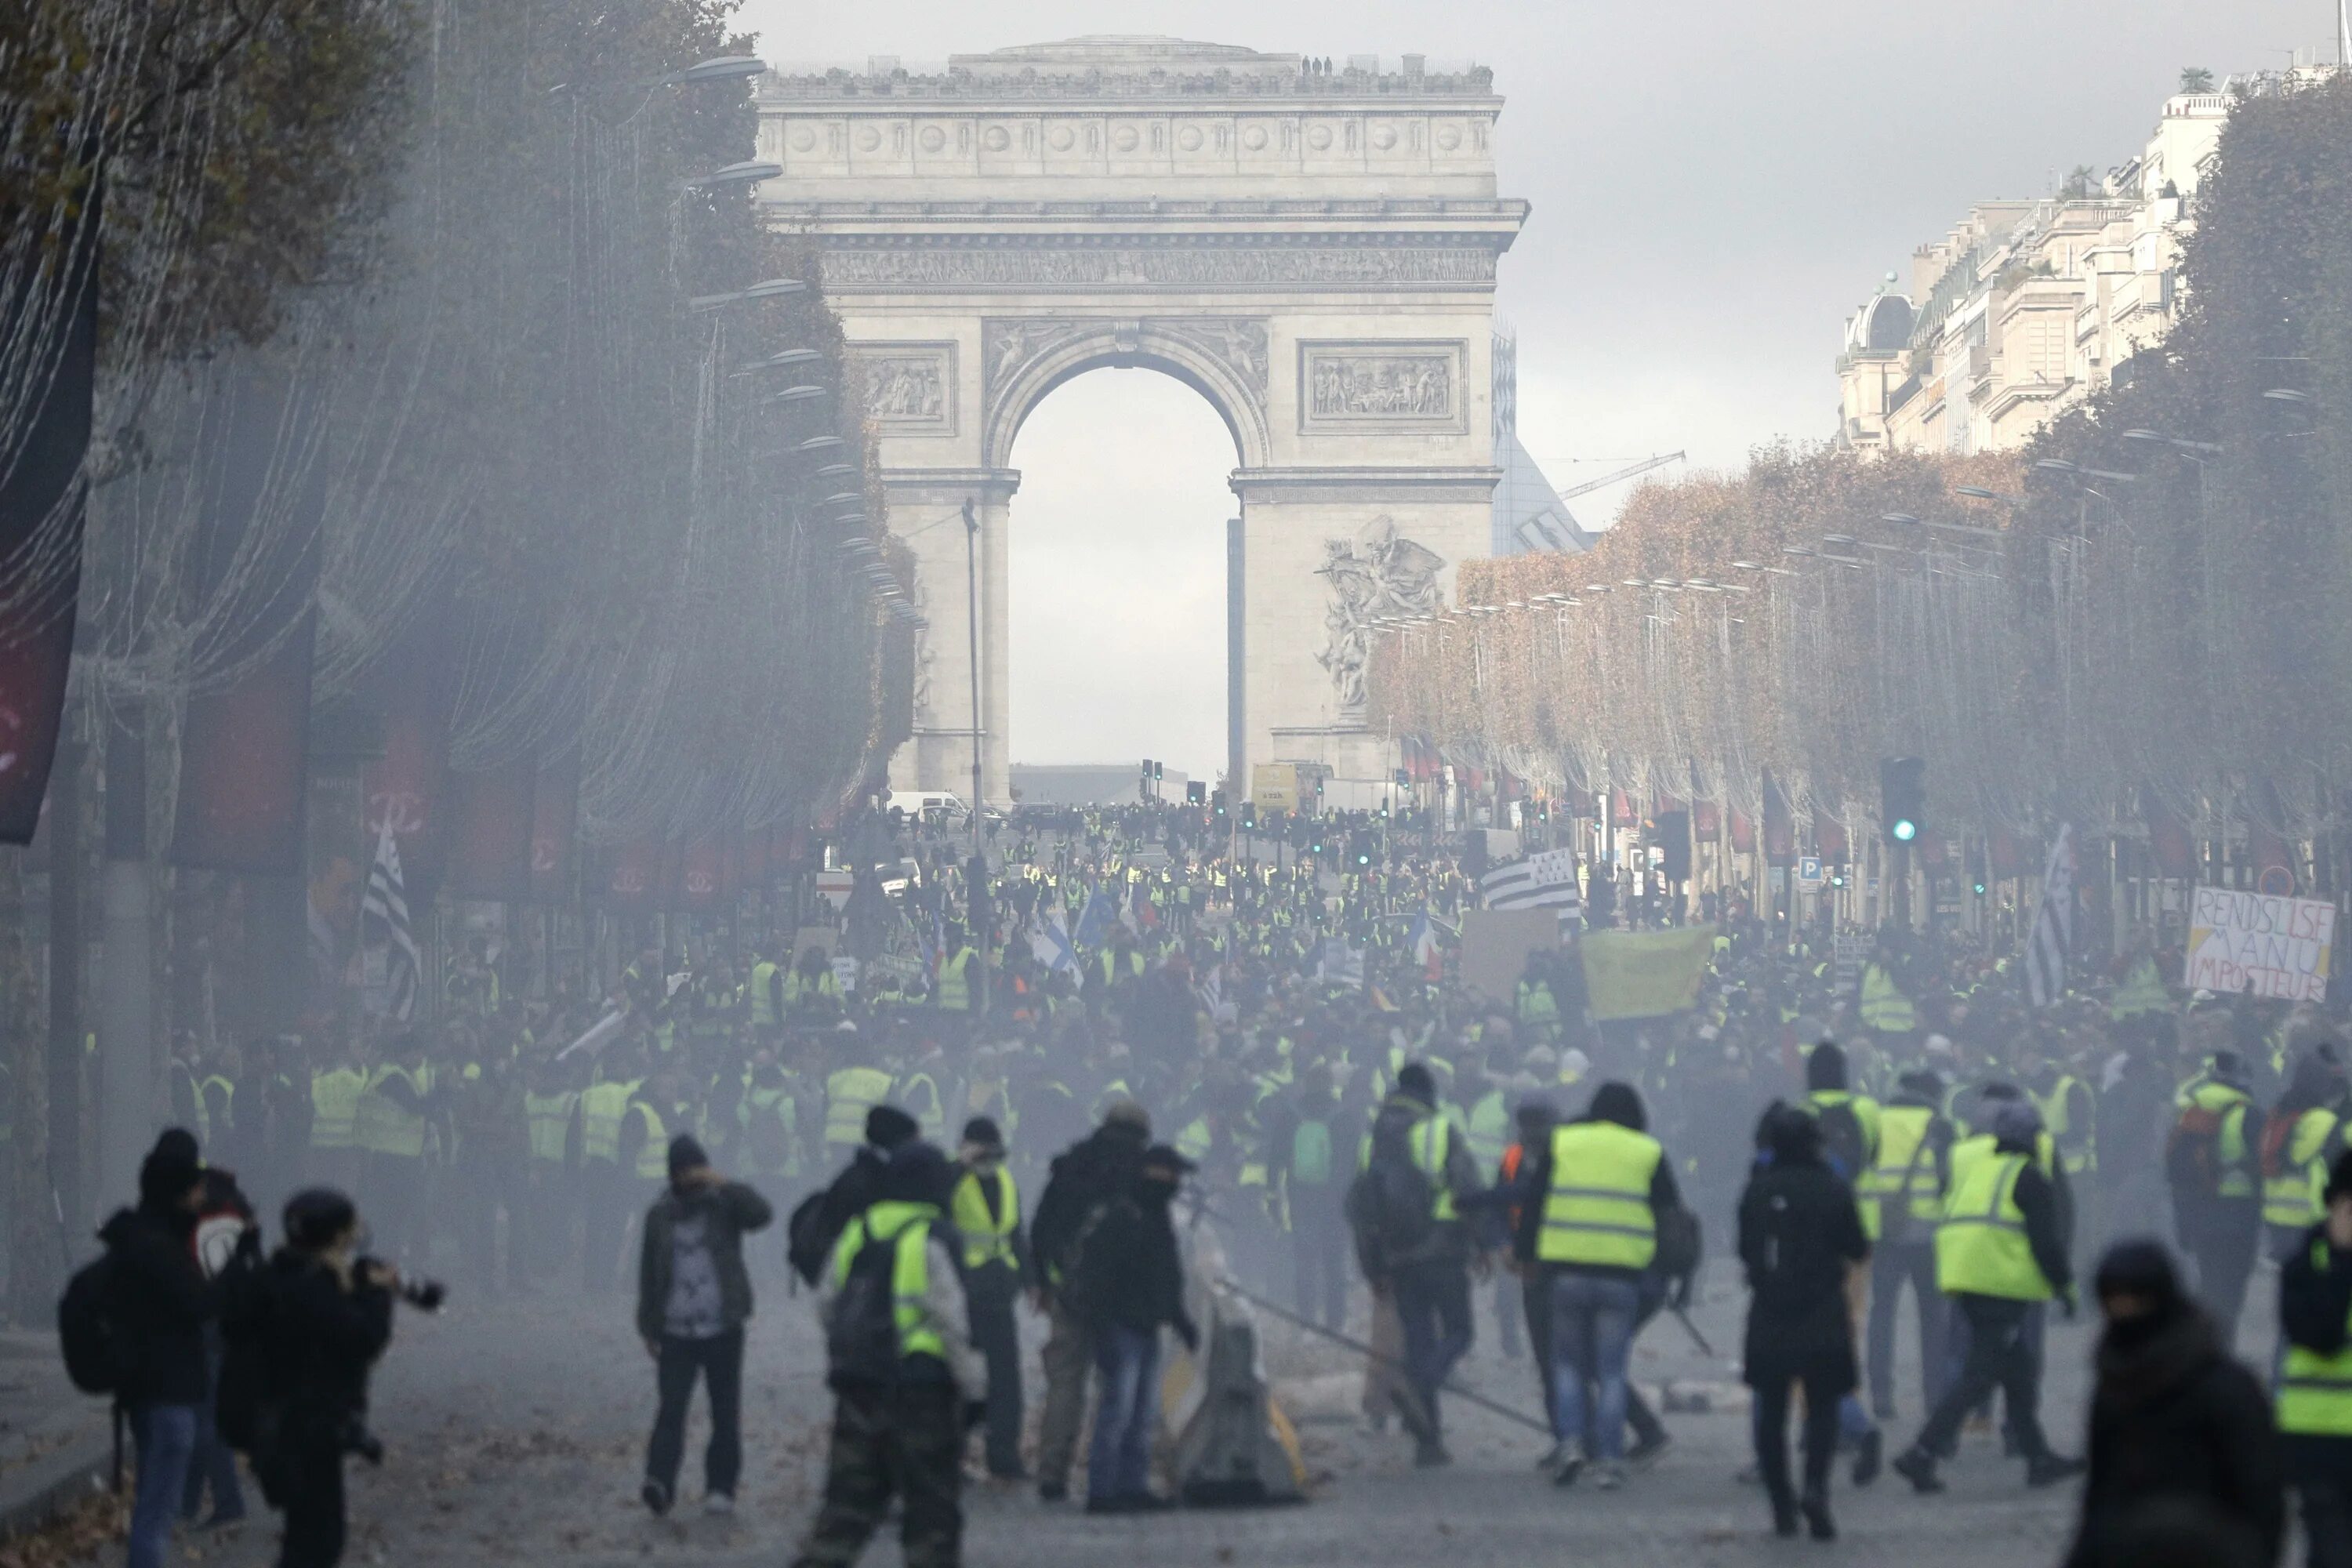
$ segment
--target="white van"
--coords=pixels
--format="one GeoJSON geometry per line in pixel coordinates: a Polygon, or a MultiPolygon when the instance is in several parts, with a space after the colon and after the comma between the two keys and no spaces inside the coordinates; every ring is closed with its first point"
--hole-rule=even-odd
{"type": "Polygon", "coordinates": [[[899,812],[908,818],[930,822],[968,818],[968,808],[955,794],[946,792],[893,791],[888,795],[887,807],[899,812]]]}

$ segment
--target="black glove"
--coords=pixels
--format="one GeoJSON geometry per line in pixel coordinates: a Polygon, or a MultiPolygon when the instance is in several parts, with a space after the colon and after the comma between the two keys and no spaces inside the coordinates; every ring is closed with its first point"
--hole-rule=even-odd
{"type": "Polygon", "coordinates": [[[1177,1320],[1172,1326],[1177,1336],[1188,1353],[1198,1353],[1200,1337],[1197,1328],[1187,1316],[1177,1320]]]}
{"type": "Polygon", "coordinates": [[[982,1400],[965,1400],[962,1406],[963,1428],[966,1432],[978,1428],[984,1423],[987,1411],[986,1402],[982,1400]]]}

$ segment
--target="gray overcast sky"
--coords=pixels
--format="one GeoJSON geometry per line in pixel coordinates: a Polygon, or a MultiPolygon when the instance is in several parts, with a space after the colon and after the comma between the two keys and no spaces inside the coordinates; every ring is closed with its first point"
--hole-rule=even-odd
{"type": "MultiPolygon", "coordinates": [[[[1565,4],[1412,0],[900,0],[883,7],[747,0],[740,16],[770,61],[861,64],[869,54],[898,54],[912,68],[950,55],[1093,33],[1143,33],[1331,56],[1407,53],[1491,65],[1507,102],[1497,138],[1502,193],[1528,198],[1535,212],[1503,268],[1498,313],[1518,333],[1522,439],[1562,487],[1602,470],[1570,459],[1624,458],[1684,447],[1700,466],[1729,468],[1775,436],[1819,439],[1833,427],[1835,353],[1843,315],[1975,199],[2043,194],[2074,163],[2105,169],[2140,146],[2183,65],[2229,72],[2284,65],[2297,45],[2328,53],[2336,0],[1982,0],[1962,8],[1885,0],[1621,0],[1565,4]]],[[[1013,758],[1022,761],[1113,760],[1154,751],[1203,771],[1223,750],[1222,530],[1232,451],[1213,416],[1192,417],[1177,384],[1139,373],[1096,373],[1048,400],[1021,438],[1014,547],[1013,758]],[[1131,574],[1108,548],[1078,548],[1105,516],[1137,539],[1131,574]],[[1183,613],[1181,658],[1166,658],[1167,613],[1137,614],[1149,594],[1183,613]],[[1108,426],[1152,427],[1150,442],[1108,439],[1108,426]],[[1032,653],[1087,649],[1050,670],[1032,653]],[[1157,747],[1129,740],[1153,728],[1169,733],[1157,747]]]]}

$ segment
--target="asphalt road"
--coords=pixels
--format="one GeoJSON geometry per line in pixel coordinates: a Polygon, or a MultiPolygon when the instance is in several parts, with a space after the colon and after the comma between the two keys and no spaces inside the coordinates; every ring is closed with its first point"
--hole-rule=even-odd
{"type": "MultiPolygon", "coordinates": [[[[1918,1499],[1891,1475],[1861,1493],[1839,1481],[1842,1540],[1830,1547],[1770,1541],[1761,1495],[1734,1478],[1748,1456],[1743,1395],[1730,1364],[1701,1356],[1670,1321],[1652,1323],[1637,1350],[1636,1378],[1706,1398],[1713,1411],[1669,1416],[1675,1447],[1618,1493],[1553,1489],[1531,1468],[1542,1440],[1502,1419],[1460,1406],[1448,1416],[1457,1464],[1444,1471],[1415,1471],[1403,1438],[1372,1434],[1355,1415],[1349,1357],[1270,1324],[1265,1359],[1297,1414],[1314,1486],[1300,1508],[1102,1519],[1041,1504],[1030,1491],[971,1490],[966,1561],[1034,1568],[1100,1568],[1104,1563],[1297,1565],[1442,1563],[1456,1568],[1571,1559],[1596,1563],[1729,1565],[1784,1562],[1795,1554],[1910,1568],[2017,1568],[2057,1560],[2072,1512],[2072,1488],[2032,1493],[1990,1438],[1970,1437],[1943,1497],[1918,1499]]],[[[376,1389],[376,1425],[391,1453],[382,1471],[353,1468],[352,1563],[400,1564],[574,1563],[775,1564],[786,1561],[822,1480],[824,1415],[821,1353],[807,1302],[770,1285],[753,1330],[746,1391],[747,1464],[738,1515],[708,1519],[698,1510],[699,1426],[691,1433],[681,1510],[670,1521],[651,1520],[635,1498],[652,1395],[650,1367],[618,1297],[590,1302],[553,1292],[534,1300],[479,1303],[461,1290],[440,1319],[405,1312],[376,1389]]],[[[2062,1448],[2079,1446],[2088,1331],[2062,1327],[2053,1333],[2047,1422],[2062,1448]]],[[[1482,1304],[1479,1345],[1464,1372],[1484,1393],[1531,1410],[1536,1397],[1526,1363],[1504,1361],[1482,1304]]],[[[271,1561],[277,1529],[266,1517],[198,1547],[208,1564],[256,1568],[271,1561]]],[[[1715,1345],[1737,1347],[1739,1300],[1727,1286],[1699,1308],[1698,1323],[1715,1345]]],[[[882,1542],[867,1561],[898,1563],[895,1542],[882,1542]]],[[[1907,1439],[1920,1414],[1906,1408],[1895,1434],[1907,1439]]]]}

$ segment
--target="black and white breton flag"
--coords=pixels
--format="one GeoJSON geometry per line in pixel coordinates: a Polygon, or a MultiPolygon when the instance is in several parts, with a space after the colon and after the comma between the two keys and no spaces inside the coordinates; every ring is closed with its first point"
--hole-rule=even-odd
{"type": "Polygon", "coordinates": [[[372,921],[379,924],[387,948],[383,993],[383,1016],[393,1021],[409,1022],[414,1016],[421,972],[421,957],[412,932],[395,838],[388,821],[382,831],[363,898],[362,911],[363,941],[367,940],[367,923],[372,921]]]}
{"type": "Polygon", "coordinates": [[[1556,849],[1535,854],[1492,869],[1482,878],[1480,887],[1485,906],[1492,910],[1550,907],[1570,915],[1580,913],[1580,894],[1577,881],[1574,852],[1570,849],[1556,849]]]}
{"type": "Polygon", "coordinates": [[[2075,895],[2075,862],[2071,839],[2071,825],[2061,824],[2046,864],[2040,906],[2029,936],[2025,956],[2026,982],[2030,1004],[2036,1008],[2053,1005],[2066,991],[2068,957],[2072,942],[2072,917],[2075,895]]]}

